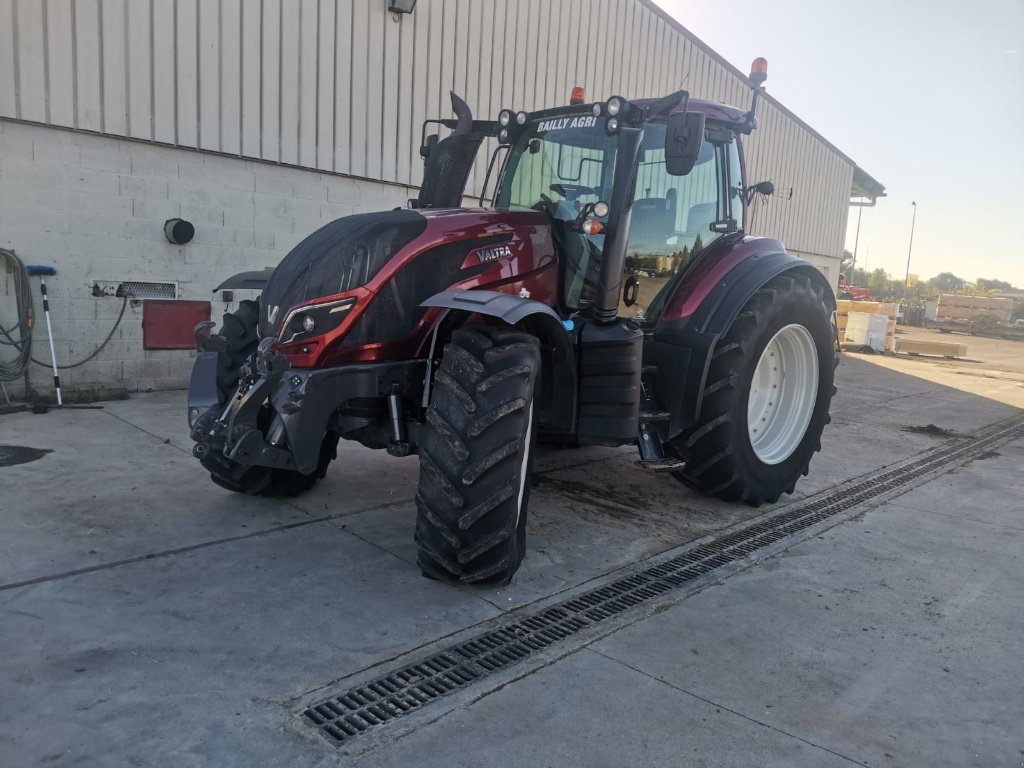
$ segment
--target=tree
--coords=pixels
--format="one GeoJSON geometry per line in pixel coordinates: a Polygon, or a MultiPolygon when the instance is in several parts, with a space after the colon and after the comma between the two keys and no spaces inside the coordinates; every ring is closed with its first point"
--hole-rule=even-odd
{"type": "Polygon", "coordinates": [[[968,282],[949,272],[944,272],[928,280],[928,286],[939,293],[951,293],[957,290],[962,290],[968,282]]]}
{"type": "Polygon", "coordinates": [[[977,288],[984,292],[997,291],[1007,291],[1013,289],[1013,285],[1008,282],[996,279],[992,279],[978,278],[976,282],[977,288]]]}
{"type": "Polygon", "coordinates": [[[853,267],[853,254],[848,250],[844,249],[840,263],[840,272],[846,275],[852,284],[852,277],[851,270],[853,267]]]}
{"type": "Polygon", "coordinates": [[[885,300],[893,297],[893,280],[884,269],[878,268],[871,272],[867,277],[867,286],[870,291],[872,296],[877,300],[885,300]]]}

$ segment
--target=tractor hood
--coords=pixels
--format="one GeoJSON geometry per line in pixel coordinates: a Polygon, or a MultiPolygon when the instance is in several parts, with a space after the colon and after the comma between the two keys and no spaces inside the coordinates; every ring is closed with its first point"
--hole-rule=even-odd
{"type": "Polygon", "coordinates": [[[343,293],[366,285],[396,253],[423,233],[428,225],[425,217],[411,209],[353,215],[335,220],[311,234],[290,251],[273,271],[263,294],[260,322],[260,336],[271,335],[291,307],[315,299],[343,293]]]}

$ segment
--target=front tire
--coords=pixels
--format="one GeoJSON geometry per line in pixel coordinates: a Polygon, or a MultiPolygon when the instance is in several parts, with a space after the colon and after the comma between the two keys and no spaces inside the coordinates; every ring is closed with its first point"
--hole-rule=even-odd
{"type": "Polygon", "coordinates": [[[446,348],[435,380],[425,433],[420,448],[420,475],[416,499],[418,563],[425,576],[445,581],[469,583],[508,583],[525,555],[525,533],[535,432],[533,400],[540,363],[539,341],[531,335],[479,327],[456,330],[446,348]]]}
{"type": "Polygon", "coordinates": [[[704,391],[699,422],[672,440],[673,449],[687,462],[684,469],[673,474],[683,483],[705,494],[729,501],[742,501],[753,506],[774,502],[784,493],[792,493],[800,476],[808,474],[811,456],[821,448],[820,437],[829,419],[829,408],[834,388],[834,339],[831,321],[832,307],[821,288],[806,277],[782,275],[771,280],[752,297],[715,348],[704,391]]]}

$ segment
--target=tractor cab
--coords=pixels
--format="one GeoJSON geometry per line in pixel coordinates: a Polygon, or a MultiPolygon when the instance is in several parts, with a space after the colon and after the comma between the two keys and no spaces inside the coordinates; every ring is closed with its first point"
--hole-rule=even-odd
{"type": "Polygon", "coordinates": [[[615,96],[607,102],[579,105],[529,114],[501,112],[499,139],[507,153],[491,200],[497,209],[535,209],[548,214],[560,256],[559,290],[561,307],[567,313],[586,309],[594,303],[610,227],[626,223],[615,214],[630,205],[628,201],[615,199],[614,178],[624,106],[636,111],[640,134],[635,169],[636,180],[625,246],[625,283],[633,287],[619,306],[620,313],[648,324],[658,319],[649,313],[655,298],[706,244],[725,233],[737,230],[744,217],[742,167],[735,128],[745,128],[743,111],[693,100],[673,113],[644,116],[655,101],[628,102],[615,96]],[[684,173],[673,173],[666,156],[667,134],[683,125],[687,111],[705,118],[699,135],[686,138],[692,142],[692,162],[684,173]]]}

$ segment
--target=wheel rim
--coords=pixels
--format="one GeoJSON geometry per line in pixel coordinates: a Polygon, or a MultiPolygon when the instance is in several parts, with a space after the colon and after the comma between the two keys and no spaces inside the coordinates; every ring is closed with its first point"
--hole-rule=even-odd
{"type": "Polygon", "coordinates": [[[803,325],[791,324],[780,329],[767,344],[763,351],[753,374],[748,399],[748,433],[751,445],[760,462],[771,465],[779,464],[791,456],[802,441],[812,416],[817,396],[819,370],[817,350],[810,332],[803,325]]]}
{"type": "Polygon", "coordinates": [[[529,458],[532,445],[532,433],[533,407],[531,402],[528,412],[528,416],[527,427],[524,438],[525,442],[522,457],[520,472],[520,482],[517,503],[515,526],[518,527],[520,517],[522,512],[523,502],[528,480],[529,458]]]}

